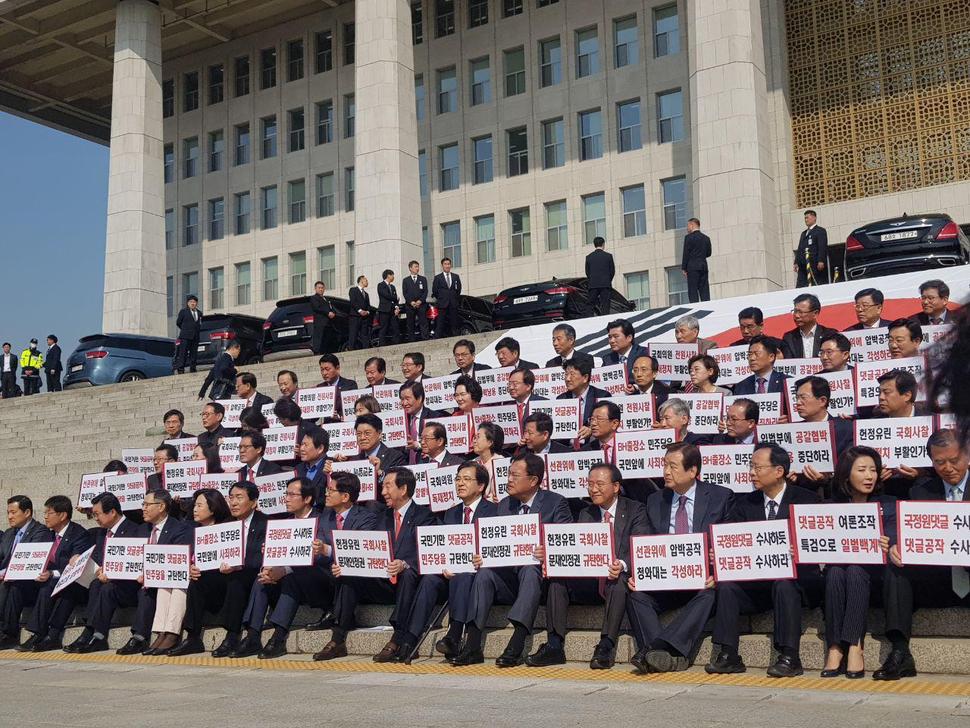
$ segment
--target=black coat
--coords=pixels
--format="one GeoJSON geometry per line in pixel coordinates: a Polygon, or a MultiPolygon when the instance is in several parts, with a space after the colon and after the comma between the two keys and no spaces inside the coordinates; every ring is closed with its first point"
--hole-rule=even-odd
{"type": "MultiPolygon", "coordinates": [[[[932,500],[937,501],[946,500],[946,493],[949,485],[944,483],[940,477],[934,473],[933,475],[917,480],[910,490],[910,498],[913,500],[932,500]]],[[[970,485],[964,488],[963,501],[970,501],[970,485]]]]}
{"type": "Polygon", "coordinates": [[[283,469],[276,463],[262,458],[259,463],[255,473],[251,473],[249,465],[244,465],[238,472],[240,482],[249,481],[254,482],[253,478],[283,473],[283,469]]]}
{"type": "MultiPolygon", "coordinates": [[[[460,503],[445,511],[441,520],[444,525],[459,525],[464,523],[464,511],[465,507],[464,503],[460,503]]],[[[497,515],[497,504],[491,502],[481,497],[472,515],[472,522],[476,522],[481,517],[491,517],[497,515]]]]}
{"type": "MultiPolygon", "coordinates": [[[[582,414],[583,426],[588,426],[590,417],[597,401],[601,399],[606,399],[610,398],[610,394],[605,390],[590,386],[587,391],[584,406],[584,410],[582,414]]],[[[571,392],[567,391],[557,397],[556,400],[577,399],[579,398],[571,392]]]]}
{"type": "MultiPolygon", "coordinates": [[[[126,517],[120,523],[113,537],[118,538],[149,538],[151,529],[150,524],[138,523],[126,517]]],[[[104,548],[108,539],[109,529],[101,528],[97,528],[95,538],[95,550],[91,556],[99,566],[103,564],[104,548]]]]}
{"type": "Polygon", "coordinates": [[[682,271],[708,271],[707,258],[712,255],[712,246],[710,238],[705,234],[698,230],[687,234],[684,239],[682,262],[682,271]]]}
{"type": "MultiPolygon", "coordinates": [[[[908,318],[914,319],[922,326],[931,325],[930,316],[922,311],[908,318]]],[[[951,311],[947,310],[944,315],[943,323],[946,324],[952,323],[952,317],[953,315],[951,311]]],[[[888,324],[880,324],[882,325],[889,325],[888,324]]]]}
{"type": "Polygon", "coordinates": [[[801,233],[794,261],[800,270],[804,270],[806,259],[806,250],[813,271],[816,271],[816,263],[825,261],[827,269],[827,230],[817,225],[810,230],[807,228],[801,233]]]}
{"type": "Polygon", "coordinates": [[[62,353],[59,345],[55,343],[48,350],[44,358],[44,371],[52,373],[60,373],[63,369],[61,358],[62,353]]]}
{"type": "Polygon", "coordinates": [[[588,280],[588,288],[592,289],[605,288],[611,288],[613,279],[616,271],[613,256],[600,248],[596,248],[585,257],[585,274],[588,280]]]}
{"type": "MultiPolygon", "coordinates": [[[[735,497],[729,520],[735,522],[761,521],[767,520],[764,504],[764,497],[761,491],[756,490],[735,497]]],[[[818,495],[813,491],[795,486],[790,483],[786,487],[781,501],[779,504],[776,519],[786,521],[789,517],[789,506],[793,504],[813,504],[821,502],[818,495]]]]}
{"type": "MultiPolygon", "coordinates": [[[[783,373],[773,370],[769,376],[767,382],[766,393],[787,393],[787,378],[783,373]]],[[[757,394],[757,388],[756,375],[752,374],[734,386],[733,390],[734,395],[757,394]]]]}
{"type": "MultiPolygon", "coordinates": [[[[473,373],[471,376],[476,379],[475,373],[482,371],[492,369],[489,365],[482,364],[477,362],[473,362],[472,369],[473,373]]],[[[457,374],[460,375],[463,373],[461,369],[457,369],[450,373],[453,375],[457,374]]]]}
{"type": "MultiPolygon", "coordinates": [[[[631,563],[630,556],[630,536],[649,534],[649,527],[647,511],[643,503],[621,496],[617,500],[615,515],[613,522],[613,540],[616,559],[624,562],[629,569],[631,563]]],[[[581,510],[576,521],[580,523],[597,523],[602,522],[602,512],[598,505],[588,505],[581,510]]]]}
{"type": "Polygon", "coordinates": [[[426,277],[422,275],[416,276],[416,281],[412,281],[410,273],[402,279],[402,290],[405,302],[409,304],[418,301],[423,305],[427,302],[428,290],[428,283],[426,277]]]}
{"type": "Polygon", "coordinates": [[[263,548],[265,541],[268,517],[260,511],[255,511],[252,515],[252,519],[248,531],[245,535],[245,558],[244,563],[246,568],[258,570],[261,568],[263,559],[263,548]]]}
{"type": "MultiPolygon", "coordinates": [[[[380,529],[378,512],[356,504],[346,512],[342,530],[376,530],[380,529]]],[[[327,507],[317,518],[318,525],[317,530],[318,538],[332,547],[332,533],[336,528],[336,512],[327,507]]],[[[319,566],[328,567],[332,564],[332,553],[328,556],[317,556],[314,563],[319,566]]]]}
{"type": "Polygon", "coordinates": [[[392,313],[395,307],[399,306],[399,301],[397,291],[395,286],[385,281],[381,281],[377,287],[378,299],[378,311],[386,313],[392,313]]]}
{"type": "MultiPolygon", "coordinates": [[[[863,325],[861,323],[857,323],[853,325],[848,327],[843,330],[845,332],[856,331],[860,331],[864,329],[863,325]]],[[[877,328],[882,327],[887,327],[893,321],[886,319],[880,318],[877,328]]]]}
{"type": "Polygon", "coordinates": [[[369,295],[366,290],[361,291],[358,286],[354,286],[349,289],[348,296],[350,304],[350,315],[365,319],[367,318],[359,315],[358,311],[363,310],[367,310],[369,315],[370,304],[369,295]]]}
{"type": "Polygon", "coordinates": [[[785,358],[818,358],[821,339],[830,334],[838,333],[837,330],[833,329],[817,324],[815,329],[813,343],[813,351],[803,357],[802,340],[800,329],[796,328],[785,333],[782,339],[782,348],[785,358]]]}
{"type": "Polygon", "coordinates": [[[237,374],[232,356],[224,350],[217,357],[213,366],[205,378],[198,394],[199,399],[204,398],[211,384],[213,399],[221,399],[232,395],[237,374]]]}
{"type": "MultiPolygon", "coordinates": [[[[540,523],[556,523],[565,524],[573,522],[567,499],[555,492],[539,489],[534,496],[532,512],[540,514],[540,523]]],[[[519,500],[510,496],[506,496],[497,504],[496,516],[519,515],[522,504],[519,500]]]]}
{"type": "Polygon", "coordinates": [[[197,441],[198,445],[204,448],[210,446],[218,444],[219,439],[226,437],[232,437],[234,432],[232,429],[223,427],[220,423],[220,426],[213,431],[209,431],[205,430],[197,436],[197,441]]]}
{"type": "Polygon", "coordinates": [[[195,312],[198,316],[197,321],[193,316],[192,312],[188,307],[184,307],[179,313],[176,320],[176,325],[179,331],[179,339],[186,341],[198,341],[200,335],[201,321],[203,313],[198,307],[195,312]]]}
{"type": "Polygon", "coordinates": [[[10,374],[15,375],[17,371],[19,364],[19,359],[17,355],[11,351],[11,354],[4,354],[0,353],[0,371],[2,371],[2,358],[9,356],[11,361],[10,366],[10,374]]]}
{"type": "MultiPolygon", "coordinates": [[[[49,571],[63,572],[68,565],[72,557],[84,553],[92,544],[92,537],[86,528],[74,522],[70,521],[55,554],[48,567],[49,571]]],[[[56,534],[52,540],[56,541],[56,534]]]]}
{"type": "MultiPolygon", "coordinates": [[[[575,350],[573,350],[571,358],[578,361],[587,361],[591,367],[595,366],[595,361],[593,356],[587,353],[575,350]]],[[[546,367],[559,367],[563,366],[564,362],[563,358],[558,355],[546,362],[546,367]]]]}
{"type": "MultiPolygon", "coordinates": [[[[697,480],[695,487],[695,494],[692,518],[692,533],[706,532],[712,524],[725,522],[730,516],[735,493],[727,488],[697,480]]],[[[669,534],[671,509],[675,494],[671,488],[665,488],[650,495],[647,500],[648,535],[664,535],[669,534]]]]}
{"type": "Polygon", "coordinates": [[[394,538],[395,524],[395,509],[387,508],[379,517],[380,521],[379,530],[387,530],[391,538],[393,559],[403,561],[413,569],[417,569],[418,563],[416,530],[418,526],[438,525],[438,519],[429,507],[417,504],[412,501],[408,507],[403,517],[400,530],[394,538]]]}
{"type": "Polygon", "coordinates": [[[439,273],[434,277],[432,285],[432,293],[436,302],[436,306],[440,309],[448,308],[450,306],[458,306],[462,287],[460,277],[455,273],[451,271],[451,288],[447,285],[444,273],[439,273]]]}
{"type": "Polygon", "coordinates": [[[318,329],[326,327],[330,325],[329,313],[334,312],[332,305],[329,300],[324,296],[314,294],[310,296],[310,303],[313,314],[313,323],[314,329],[318,329]]]}

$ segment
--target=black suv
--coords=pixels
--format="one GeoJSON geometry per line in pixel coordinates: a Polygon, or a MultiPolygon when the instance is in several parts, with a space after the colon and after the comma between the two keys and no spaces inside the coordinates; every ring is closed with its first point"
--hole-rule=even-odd
{"type": "Polygon", "coordinates": [[[198,346],[197,361],[200,367],[212,366],[220,353],[226,349],[232,340],[240,341],[241,350],[237,365],[248,365],[260,362],[264,319],[252,316],[229,313],[205,314],[202,319],[198,346]]]}
{"type": "MultiPolygon", "coordinates": [[[[300,296],[278,301],[274,310],[263,324],[262,355],[264,360],[274,358],[285,353],[297,351],[308,351],[312,349],[313,316],[309,296],[300,296]]],[[[325,351],[336,352],[345,349],[348,336],[348,313],[351,305],[347,299],[327,296],[337,316],[331,322],[323,343],[325,351]]],[[[372,308],[372,313],[376,317],[376,309],[372,308]]]]}
{"type": "MultiPolygon", "coordinates": [[[[494,299],[493,324],[498,329],[544,323],[578,319],[594,316],[595,310],[589,296],[588,279],[583,278],[566,278],[512,287],[504,290],[494,299]]],[[[635,306],[614,288],[611,293],[609,314],[621,314],[634,310],[635,306]]]]}
{"type": "MultiPolygon", "coordinates": [[[[464,336],[493,330],[492,317],[493,304],[489,301],[473,296],[461,294],[459,300],[459,331],[455,334],[464,336]]],[[[428,305],[426,314],[429,320],[429,336],[434,339],[436,333],[436,324],[440,313],[435,304],[428,305]]],[[[403,340],[409,340],[407,329],[406,315],[403,305],[399,317],[399,328],[403,340]]],[[[376,343],[376,331],[374,338],[376,343]]]]}
{"type": "Polygon", "coordinates": [[[845,241],[845,272],[847,280],[870,278],[884,275],[962,265],[970,261],[970,242],[964,232],[949,215],[942,213],[911,215],[870,223],[854,230],[845,241]]]}

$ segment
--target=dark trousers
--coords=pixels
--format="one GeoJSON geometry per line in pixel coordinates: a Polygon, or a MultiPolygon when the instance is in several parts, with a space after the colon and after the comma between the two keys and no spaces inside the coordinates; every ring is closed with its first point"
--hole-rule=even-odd
{"type": "Polygon", "coordinates": [[[508,615],[509,621],[524,626],[528,631],[532,630],[542,595],[543,580],[539,566],[522,566],[512,568],[480,569],[476,574],[473,582],[469,621],[474,623],[481,631],[485,629],[490,608],[496,603],[512,605],[508,615]]]}
{"type": "Polygon", "coordinates": [[[13,372],[4,372],[0,377],[0,391],[2,391],[2,398],[8,398],[13,397],[16,389],[16,374],[13,372]]]}
{"type": "Polygon", "coordinates": [[[41,585],[32,614],[27,624],[27,629],[34,634],[44,636],[49,634],[53,637],[60,637],[76,606],[86,603],[88,596],[88,590],[75,583],[60,591],[55,597],[51,595],[57,584],[56,580],[50,579],[41,585]]]}
{"type": "Polygon", "coordinates": [[[417,589],[419,576],[414,569],[407,569],[397,575],[397,584],[391,584],[390,580],[381,578],[345,577],[337,580],[337,587],[334,603],[334,615],[338,625],[334,632],[334,641],[343,641],[348,633],[355,627],[355,613],[358,603],[395,604],[389,622],[394,629],[393,640],[400,643],[403,638],[408,626],[411,609],[417,589]]]}
{"type": "Polygon", "coordinates": [[[268,613],[278,602],[280,594],[280,583],[270,584],[259,583],[258,579],[253,583],[250,591],[249,600],[243,616],[243,625],[258,632],[262,630],[268,613]]]}
{"type": "Polygon", "coordinates": [[[871,589],[871,576],[869,568],[859,565],[828,565],[825,570],[825,587],[824,606],[826,647],[861,644],[866,632],[871,589]]]}
{"type": "Polygon", "coordinates": [[[383,346],[389,343],[396,344],[399,337],[397,316],[392,311],[386,312],[382,311],[378,313],[379,325],[378,346],[383,346]]]}
{"type": "Polygon", "coordinates": [[[814,574],[794,580],[779,580],[767,582],[721,582],[716,589],[715,623],[713,637],[713,642],[736,653],[740,640],[739,620],[740,614],[753,614],[774,609],[773,645],[780,651],[787,650],[797,654],[800,645],[803,603],[811,604],[819,586],[820,577],[814,574]]]}
{"type": "Polygon", "coordinates": [[[275,626],[290,630],[300,604],[329,609],[333,605],[336,583],[331,571],[318,566],[297,567],[280,581],[280,594],[270,620],[275,626]]]}
{"type": "Polygon", "coordinates": [[[696,591],[676,591],[632,592],[627,603],[627,610],[638,649],[673,649],[676,653],[685,657],[692,658],[700,641],[705,626],[714,608],[715,592],[712,588],[696,591]],[[660,623],[660,613],[681,607],[675,619],[665,626],[660,623]]]}
{"type": "Polygon", "coordinates": [[[93,580],[89,588],[87,616],[86,621],[88,629],[107,638],[115,612],[119,608],[136,607],[136,616],[131,630],[133,635],[146,638],[150,635],[151,623],[154,617],[154,600],[147,599],[147,590],[142,589],[136,581],[110,581],[103,583],[98,580],[93,580]]]}
{"type": "Polygon", "coordinates": [[[546,619],[548,632],[564,637],[567,630],[567,609],[569,604],[584,605],[604,605],[604,616],[601,628],[601,637],[608,637],[616,644],[626,609],[628,592],[621,584],[628,577],[624,574],[616,581],[607,580],[604,584],[604,594],[600,595],[600,583],[598,579],[587,578],[552,580],[548,582],[546,598],[546,619]],[[557,583],[565,586],[566,598],[564,599],[557,583]]]}
{"type": "Polygon", "coordinates": [[[408,341],[421,341],[428,340],[429,336],[429,325],[427,315],[427,304],[423,304],[416,309],[408,304],[405,307],[407,332],[408,341]],[[415,327],[416,323],[418,327],[418,332],[416,337],[415,327]]]}
{"type": "Polygon", "coordinates": [[[313,353],[319,355],[325,353],[325,346],[330,337],[329,334],[331,330],[328,324],[325,321],[318,324],[314,321],[311,343],[313,353]]]}
{"type": "Polygon", "coordinates": [[[48,392],[62,391],[60,371],[48,370],[50,371],[45,370],[46,382],[46,387],[48,392]]]}
{"type": "Polygon", "coordinates": [[[431,626],[431,619],[436,605],[447,600],[450,622],[463,624],[469,621],[472,585],[475,577],[475,573],[460,573],[447,580],[441,575],[433,574],[425,575],[420,578],[411,610],[407,632],[417,639],[431,626]]]}
{"type": "Polygon", "coordinates": [[[688,297],[690,302],[709,301],[710,297],[708,274],[708,270],[687,270],[688,297]]]}
{"type": "Polygon", "coordinates": [[[438,308],[438,317],[436,321],[436,338],[443,338],[446,336],[457,336],[460,332],[460,324],[458,307],[457,302],[444,308],[438,308]]]}
{"type": "Polygon", "coordinates": [[[370,343],[370,318],[356,315],[348,317],[348,337],[347,346],[348,350],[367,348],[370,343]]]}
{"type": "Polygon", "coordinates": [[[22,376],[23,386],[23,392],[24,396],[27,396],[39,393],[41,381],[39,375],[22,376]]]}
{"type": "Polygon", "coordinates": [[[590,303],[594,308],[597,315],[607,315],[610,311],[611,288],[591,288],[589,292],[590,296],[590,303]]]}
{"type": "Polygon", "coordinates": [[[812,280],[810,280],[806,269],[806,263],[802,259],[798,264],[798,269],[796,287],[800,288],[815,285],[821,285],[829,283],[829,274],[827,265],[824,271],[819,271],[815,262],[811,262],[812,280]]]}
{"type": "Polygon", "coordinates": [[[177,345],[173,361],[173,369],[181,373],[188,365],[190,372],[197,372],[197,358],[199,339],[196,338],[191,340],[180,339],[177,345]]]}
{"type": "Polygon", "coordinates": [[[885,632],[890,639],[902,639],[908,641],[912,634],[913,611],[920,607],[942,608],[959,606],[970,607],[970,596],[961,599],[953,592],[951,568],[947,567],[908,567],[900,568],[890,564],[883,573],[883,601],[886,619],[885,632]]]}
{"type": "Polygon", "coordinates": [[[15,581],[7,582],[8,586],[7,596],[2,617],[2,630],[4,634],[19,638],[22,612],[25,607],[34,605],[40,592],[41,583],[33,580],[29,581],[15,581]]]}
{"type": "Polygon", "coordinates": [[[201,578],[191,583],[188,591],[186,613],[184,625],[189,634],[200,634],[204,628],[204,615],[206,611],[219,613],[219,623],[228,633],[239,633],[242,629],[243,618],[253,584],[258,573],[256,569],[246,567],[240,570],[224,574],[217,571],[204,572],[201,578]]]}

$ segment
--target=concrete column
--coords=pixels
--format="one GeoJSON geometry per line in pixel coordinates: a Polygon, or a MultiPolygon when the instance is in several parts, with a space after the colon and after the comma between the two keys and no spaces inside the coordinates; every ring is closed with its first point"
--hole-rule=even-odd
{"type": "Polygon", "coordinates": [[[772,129],[765,69],[761,0],[688,0],[686,4],[689,57],[691,114],[693,211],[712,240],[714,256],[709,260],[713,296],[724,297],[776,289],[785,281],[783,269],[792,261],[780,259],[779,222],[771,139],[772,129]]]}
{"type": "Polygon", "coordinates": [[[355,155],[355,227],[356,271],[369,277],[374,291],[384,268],[392,269],[401,281],[410,259],[422,261],[421,222],[417,136],[414,95],[414,70],[409,1],[405,0],[356,0],[356,45],[355,86],[356,116],[355,155]]]}
{"type": "Polygon", "coordinates": [[[161,77],[161,14],[157,3],[146,0],[120,0],[117,7],[113,79],[103,321],[103,331],[165,336],[166,332],[166,265],[164,241],[164,203],[161,77]]]}

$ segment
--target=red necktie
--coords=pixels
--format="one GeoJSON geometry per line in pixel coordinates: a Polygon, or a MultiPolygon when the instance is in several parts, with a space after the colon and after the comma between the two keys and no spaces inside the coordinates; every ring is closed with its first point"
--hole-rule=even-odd
{"type": "Polygon", "coordinates": [[[611,448],[608,443],[603,445],[604,461],[609,464],[612,464],[611,453],[611,448]]]}
{"type": "Polygon", "coordinates": [[[765,378],[759,377],[757,379],[757,393],[762,394],[766,393],[766,382],[765,378]]]}
{"type": "Polygon", "coordinates": [[[156,525],[152,530],[151,535],[149,542],[152,546],[153,545],[157,544],[158,538],[159,530],[156,525]]]}
{"type": "Polygon", "coordinates": [[[525,406],[523,403],[517,403],[518,419],[521,427],[523,417],[525,406]]]}
{"type": "MultiPolygon", "coordinates": [[[[607,578],[601,576],[598,580],[598,591],[601,598],[606,599],[607,578]]],[[[608,511],[603,514],[603,522],[609,525],[612,532],[612,515],[608,511]]]]}
{"type": "Polygon", "coordinates": [[[472,509],[466,506],[464,509],[464,524],[470,524],[472,517],[472,509]]]}
{"type": "Polygon", "coordinates": [[[394,527],[394,535],[396,540],[398,536],[401,529],[402,523],[402,517],[399,511],[395,510],[394,517],[395,522],[394,527]]]}
{"type": "Polygon", "coordinates": [[[337,530],[342,530],[344,522],[344,516],[341,514],[336,514],[336,526],[337,530]]]}
{"type": "Polygon", "coordinates": [[[50,552],[44,570],[47,571],[49,566],[54,562],[57,553],[62,540],[62,538],[59,534],[55,539],[52,550],[50,552]]]}

